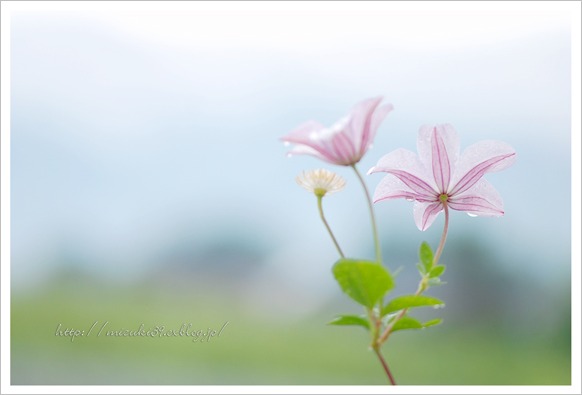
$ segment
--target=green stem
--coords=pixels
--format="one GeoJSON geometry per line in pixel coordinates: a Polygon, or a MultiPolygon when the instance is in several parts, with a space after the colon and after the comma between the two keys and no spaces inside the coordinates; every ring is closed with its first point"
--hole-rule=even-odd
{"type": "Polygon", "coordinates": [[[335,246],[341,258],[344,258],[344,255],[331,229],[327,221],[326,220],[323,212],[322,201],[323,196],[317,195],[318,203],[318,207],[320,215],[320,217],[332,239],[335,246]]]}
{"type": "Polygon", "coordinates": [[[445,222],[442,236],[438,247],[435,256],[433,263],[433,267],[437,265],[445,245],[446,240],[448,231],[449,219],[449,211],[447,201],[443,202],[445,217],[445,222]]]}
{"type": "Polygon", "coordinates": [[[383,357],[380,350],[378,346],[373,347],[373,348],[385,371],[392,385],[396,385],[395,379],[394,378],[389,368],[387,363],[383,357]]]}
{"type": "Polygon", "coordinates": [[[365,182],[357,168],[354,163],[352,166],[364,190],[369,209],[371,220],[374,241],[375,249],[376,259],[378,263],[382,264],[381,250],[378,235],[375,217],[372,200],[369,192],[365,182]]]}
{"type": "MultiPolygon", "coordinates": [[[[437,265],[445,245],[446,240],[448,231],[449,219],[449,212],[447,202],[443,202],[444,209],[445,215],[445,222],[440,242],[433,262],[433,266],[437,265]]],[[[377,344],[382,345],[387,339],[391,332],[393,327],[407,312],[408,308],[401,311],[396,318],[392,321],[391,325],[387,327],[379,338],[377,344]]],[[[426,282],[428,275],[425,275],[421,280],[421,281],[415,295],[419,295],[423,292],[428,288],[426,282]]]]}
{"type": "MultiPolygon", "coordinates": [[[[386,341],[391,333],[394,326],[407,312],[410,308],[404,308],[392,322],[390,326],[388,326],[379,338],[377,342],[377,344],[381,345],[386,342],[386,341]]],[[[417,296],[421,294],[426,288],[427,287],[424,286],[425,278],[423,277],[415,294],[417,296]]]]}

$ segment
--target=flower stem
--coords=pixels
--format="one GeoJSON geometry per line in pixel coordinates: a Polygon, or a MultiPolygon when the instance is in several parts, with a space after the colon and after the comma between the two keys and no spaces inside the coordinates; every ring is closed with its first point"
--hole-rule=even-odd
{"type": "MultiPolygon", "coordinates": [[[[446,240],[448,231],[449,219],[449,212],[447,203],[443,202],[444,209],[445,213],[445,222],[440,242],[433,262],[433,266],[437,265],[443,250],[446,240]]],[[[382,345],[388,338],[394,326],[407,312],[409,308],[404,308],[392,322],[390,326],[387,327],[378,339],[377,344],[382,345]]],[[[417,296],[419,295],[427,289],[426,282],[427,276],[425,275],[421,280],[418,288],[415,294],[417,296]]]]}
{"type": "Polygon", "coordinates": [[[373,348],[385,371],[392,385],[396,385],[395,379],[394,378],[389,368],[387,363],[383,357],[380,350],[378,346],[373,347],[373,348]]]}
{"type": "MultiPolygon", "coordinates": [[[[387,328],[384,331],[378,339],[377,342],[380,346],[385,343],[391,333],[394,326],[408,311],[410,309],[408,308],[403,309],[387,328]]],[[[423,284],[424,284],[425,278],[423,278],[420,283],[415,295],[416,296],[420,295],[426,288],[423,284]]]]}
{"type": "Polygon", "coordinates": [[[326,220],[323,212],[322,201],[323,196],[317,195],[318,203],[318,207],[320,215],[320,217],[331,237],[338,252],[341,258],[344,258],[344,255],[331,229],[327,221],[326,220]]]}
{"type": "Polygon", "coordinates": [[[435,256],[433,263],[433,267],[437,265],[445,245],[446,240],[448,231],[449,219],[449,211],[447,202],[443,202],[445,217],[445,222],[442,236],[438,247],[435,256]]]}
{"type": "Polygon", "coordinates": [[[370,213],[373,234],[375,249],[376,259],[378,263],[382,264],[381,250],[378,235],[375,217],[372,200],[369,192],[365,182],[357,168],[354,163],[352,166],[364,190],[370,213]]]}

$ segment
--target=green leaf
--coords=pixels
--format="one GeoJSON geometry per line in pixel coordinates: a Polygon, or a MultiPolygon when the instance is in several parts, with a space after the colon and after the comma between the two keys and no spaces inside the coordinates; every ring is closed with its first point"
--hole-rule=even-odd
{"type": "Polygon", "coordinates": [[[444,302],[436,298],[428,296],[420,295],[403,295],[395,298],[388,303],[382,310],[382,317],[390,313],[407,308],[412,308],[416,307],[427,306],[444,305],[444,302]]]}
{"type": "Polygon", "coordinates": [[[363,327],[368,330],[370,329],[369,321],[365,318],[360,316],[352,315],[340,315],[328,323],[328,325],[342,325],[340,326],[349,325],[358,325],[363,327]]]}
{"type": "Polygon", "coordinates": [[[441,318],[437,318],[423,323],[423,327],[428,327],[440,324],[443,320],[441,318]]]}
{"type": "Polygon", "coordinates": [[[444,272],[446,268],[446,266],[442,265],[438,265],[436,266],[435,266],[430,270],[429,275],[430,278],[433,278],[441,276],[444,272]]]}
{"type": "Polygon", "coordinates": [[[414,318],[408,316],[404,316],[398,321],[394,325],[391,332],[394,332],[399,330],[416,329],[420,329],[440,324],[443,321],[440,318],[431,320],[424,323],[420,323],[419,321],[414,318]]]}
{"type": "Polygon", "coordinates": [[[422,277],[423,276],[427,274],[427,273],[426,269],[423,264],[419,262],[419,263],[416,264],[416,266],[422,277]]]}
{"type": "Polygon", "coordinates": [[[375,262],[354,259],[342,258],[335,263],[332,270],[334,275],[342,290],[355,301],[364,306],[371,308],[390,290],[395,286],[392,277],[386,269],[381,265],[375,262]]]}
{"type": "Polygon", "coordinates": [[[404,316],[394,324],[394,325],[391,332],[400,331],[398,330],[417,329],[421,329],[423,326],[419,321],[411,317],[405,316],[404,316]]]}
{"type": "Polygon", "coordinates": [[[433,266],[434,258],[433,253],[428,243],[424,242],[423,242],[420,247],[419,252],[419,258],[425,269],[425,272],[430,272],[430,271],[433,266]]]}

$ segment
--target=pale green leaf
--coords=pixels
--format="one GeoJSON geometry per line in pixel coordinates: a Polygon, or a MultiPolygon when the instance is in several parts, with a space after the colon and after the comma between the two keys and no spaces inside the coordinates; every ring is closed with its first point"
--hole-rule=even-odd
{"type": "Polygon", "coordinates": [[[351,315],[340,315],[328,323],[330,325],[338,325],[342,326],[346,325],[352,325],[361,326],[368,330],[369,330],[370,326],[369,321],[365,318],[361,316],[351,315]]]}
{"type": "Polygon", "coordinates": [[[405,316],[404,316],[395,323],[392,329],[392,332],[399,331],[399,330],[416,329],[421,329],[423,326],[419,321],[411,317],[405,316]]]}
{"type": "Polygon", "coordinates": [[[446,266],[442,265],[438,265],[436,266],[435,266],[430,270],[429,275],[430,278],[435,278],[441,276],[444,272],[446,268],[446,266]]]}
{"type": "Polygon", "coordinates": [[[381,265],[375,262],[343,258],[335,263],[332,270],[334,275],[342,290],[355,301],[364,306],[371,308],[389,291],[394,287],[394,282],[389,272],[381,265]]]}
{"type": "Polygon", "coordinates": [[[425,269],[425,272],[429,272],[433,266],[434,257],[431,248],[428,243],[424,242],[420,245],[419,254],[420,261],[423,265],[425,269]]]}
{"type": "Polygon", "coordinates": [[[423,323],[423,327],[428,327],[440,324],[443,320],[441,318],[437,318],[423,323]]]}
{"type": "Polygon", "coordinates": [[[444,305],[444,302],[439,299],[433,297],[421,295],[403,295],[395,298],[388,303],[382,310],[382,316],[407,308],[412,308],[426,306],[431,306],[444,305]]]}

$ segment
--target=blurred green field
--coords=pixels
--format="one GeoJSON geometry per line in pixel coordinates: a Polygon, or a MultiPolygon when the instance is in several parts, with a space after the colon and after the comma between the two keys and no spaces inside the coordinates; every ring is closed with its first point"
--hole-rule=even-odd
{"type": "MultiPolygon", "coordinates": [[[[325,322],[337,312],[335,307],[301,319],[286,319],[284,312],[275,317],[242,307],[233,296],[226,296],[217,289],[172,290],[147,286],[108,288],[80,281],[67,281],[40,288],[33,292],[13,294],[11,313],[11,384],[199,384],[346,385],[387,384],[383,371],[372,353],[367,348],[367,334],[360,328],[326,327],[325,322]],[[206,342],[193,342],[191,338],[115,337],[95,334],[104,321],[109,323],[106,329],[137,329],[142,322],[146,329],[161,325],[178,330],[183,323],[192,323],[194,327],[218,329],[228,321],[221,335],[206,342]],[[63,329],[72,327],[87,331],[95,321],[99,322],[90,336],[81,336],[74,339],[54,335],[59,323],[63,329]]],[[[497,325],[454,327],[446,323],[434,328],[395,334],[384,351],[399,384],[419,385],[438,384],[488,385],[569,385],[571,378],[569,340],[552,339],[524,340],[495,329],[497,325]]]]}

